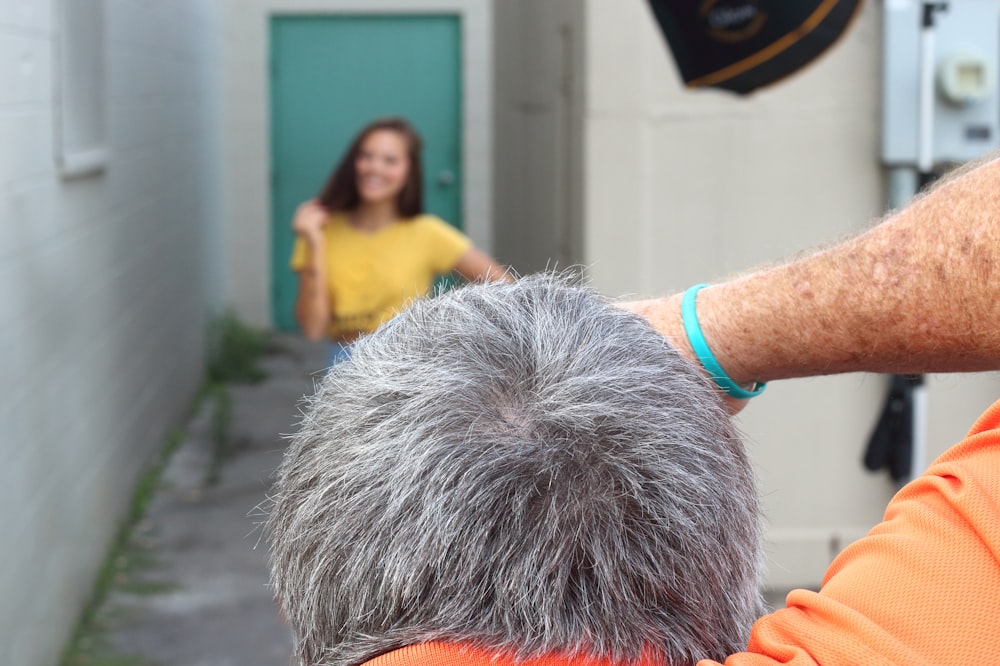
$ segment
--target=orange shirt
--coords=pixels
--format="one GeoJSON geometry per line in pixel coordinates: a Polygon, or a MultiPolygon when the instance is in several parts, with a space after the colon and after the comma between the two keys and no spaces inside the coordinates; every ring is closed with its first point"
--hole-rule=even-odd
{"type": "Polygon", "coordinates": [[[923,475],[903,488],[889,504],[883,521],[866,536],[845,549],[829,567],[820,593],[797,590],[788,595],[787,607],[762,618],[754,626],[747,653],[732,655],[725,666],[843,664],[983,664],[1000,662],[1000,402],[996,403],[978,420],[964,441],[945,452],[923,475]]]}
{"type": "MultiPolygon", "coordinates": [[[[943,454],[923,475],[903,488],[888,506],[884,520],[865,537],[846,548],[830,566],[820,593],[795,590],[787,597],[787,607],[763,617],[754,626],[747,652],[729,656],[725,666],[818,665],[931,664],[965,666],[1000,662],[1000,405],[997,401],[977,422],[966,439],[943,454]]],[[[367,662],[365,666],[515,666],[512,657],[443,643],[427,643],[391,652],[367,662]]],[[[519,666],[611,666],[602,660],[554,657],[524,662],[519,666]]],[[[719,666],[707,659],[698,666],[719,666]]]]}
{"type": "MultiPolygon", "coordinates": [[[[469,646],[443,642],[430,642],[402,648],[379,656],[366,662],[361,666],[624,666],[607,659],[551,655],[531,660],[517,661],[513,654],[499,653],[469,646]]],[[[660,662],[649,659],[643,659],[630,666],[666,666],[660,662]]]]}

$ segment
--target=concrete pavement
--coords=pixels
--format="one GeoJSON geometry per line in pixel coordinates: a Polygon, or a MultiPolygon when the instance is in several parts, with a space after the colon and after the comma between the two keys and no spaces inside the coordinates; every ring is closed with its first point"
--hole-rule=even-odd
{"type": "Polygon", "coordinates": [[[218,469],[218,481],[207,483],[213,460],[212,409],[203,407],[188,425],[186,437],[171,460],[134,539],[149,561],[131,575],[147,585],[144,593],[116,590],[105,605],[110,625],[107,644],[112,653],[136,657],[138,662],[169,666],[282,666],[290,663],[291,643],[288,630],[280,620],[266,584],[265,548],[259,541],[259,507],[286,445],[281,435],[291,432],[298,417],[297,402],[312,389],[325,360],[325,348],[292,336],[277,336],[279,350],[260,359],[268,378],[255,385],[230,385],[231,417],[229,448],[218,469]]]}

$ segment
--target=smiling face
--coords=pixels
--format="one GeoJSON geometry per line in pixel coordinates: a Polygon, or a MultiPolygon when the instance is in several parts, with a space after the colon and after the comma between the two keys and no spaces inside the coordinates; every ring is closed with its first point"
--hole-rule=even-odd
{"type": "Polygon", "coordinates": [[[400,133],[390,130],[377,130],[370,133],[362,142],[355,161],[356,185],[359,198],[362,203],[373,204],[396,200],[406,184],[410,169],[406,139],[400,133]]]}

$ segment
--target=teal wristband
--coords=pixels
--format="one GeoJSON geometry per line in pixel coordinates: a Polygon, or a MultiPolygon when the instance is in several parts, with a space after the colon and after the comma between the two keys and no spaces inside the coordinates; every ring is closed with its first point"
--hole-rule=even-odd
{"type": "Polygon", "coordinates": [[[699,283],[686,290],[683,296],[681,309],[684,328],[689,342],[695,354],[707,373],[714,382],[730,396],[740,399],[748,399],[759,395],[766,388],[766,383],[755,383],[752,389],[748,390],[735,383],[722,368],[712,353],[704,337],[697,317],[696,304],[697,293],[708,285],[699,283]]]}

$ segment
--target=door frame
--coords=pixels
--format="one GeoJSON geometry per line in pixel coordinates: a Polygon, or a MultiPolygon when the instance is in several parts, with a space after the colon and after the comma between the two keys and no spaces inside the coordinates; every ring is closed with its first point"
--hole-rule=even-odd
{"type": "Polygon", "coordinates": [[[393,14],[447,14],[459,17],[462,55],[461,105],[462,125],[462,214],[465,231],[479,248],[493,252],[493,17],[491,0],[227,0],[221,58],[224,95],[220,117],[225,140],[221,166],[223,174],[225,233],[224,269],[227,299],[250,324],[271,326],[271,229],[270,62],[269,26],[272,17],[284,15],[393,14]]]}

